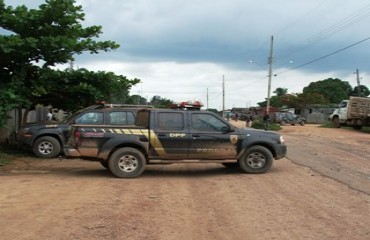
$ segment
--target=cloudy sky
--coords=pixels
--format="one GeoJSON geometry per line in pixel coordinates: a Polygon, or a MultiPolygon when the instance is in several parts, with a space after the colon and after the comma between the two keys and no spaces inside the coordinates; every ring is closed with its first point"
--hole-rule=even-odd
{"type": "MultiPolygon", "coordinates": [[[[103,25],[102,40],[114,40],[122,46],[116,51],[96,55],[85,55],[77,57],[74,65],[92,70],[111,71],[132,78],[140,78],[142,82],[133,88],[131,93],[150,99],[156,95],[176,101],[193,100],[200,100],[210,108],[222,109],[222,83],[224,78],[225,86],[225,108],[255,106],[267,97],[268,75],[268,59],[271,43],[271,36],[273,36],[273,74],[271,86],[272,91],[279,87],[287,88],[289,93],[300,93],[310,82],[332,78],[339,78],[350,83],[353,87],[357,84],[355,72],[359,68],[361,84],[370,88],[370,2],[366,0],[304,0],[179,0],[81,0],[77,3],[82,5],[86,18],[84,25],[103,25]]],[[[45,1],[39,0],[5,0],[6,4],[24,4],[30,8],[36,7],[45,1]]]]}

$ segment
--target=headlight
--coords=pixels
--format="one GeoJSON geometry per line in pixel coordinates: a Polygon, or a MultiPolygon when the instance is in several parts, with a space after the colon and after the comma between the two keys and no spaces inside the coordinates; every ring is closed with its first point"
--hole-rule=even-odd
{"type": "Polygon", "coordinates": [[[284,144],[285,142],[284,138],[282,137],[284,136],[280,136],[279,141],[279,143],[284,144]]]}

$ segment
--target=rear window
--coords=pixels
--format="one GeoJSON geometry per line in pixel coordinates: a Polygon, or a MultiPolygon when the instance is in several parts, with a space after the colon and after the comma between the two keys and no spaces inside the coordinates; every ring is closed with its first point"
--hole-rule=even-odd
{"type": "Polygon", "coordinates": [[[158,128],[162,130],[183,130],[184,128],[184,121],[183,114],[181,113],[159,113],[158,116],[158,128]]]}
{"type": "Polygon", "coordinates": [[[117,112],[113,112],[109,113],[109,123],[113,125],[134,125],[135,123],[135,118],[133,112],[127,111],[115,111],[117,112]]]}

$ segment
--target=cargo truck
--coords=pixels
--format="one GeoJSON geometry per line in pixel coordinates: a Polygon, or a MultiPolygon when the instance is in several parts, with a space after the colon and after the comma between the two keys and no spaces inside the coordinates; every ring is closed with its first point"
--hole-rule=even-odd
{"type": "Polygon", "coordinates": [[[350,97],[349,100],[342,100],[337,109],[335,109],[333,113],[329,118],[335,127],[347,126],[351,126],[355,129],[362,129],[363,126],[370,126],[370,98],[358,97],[350,97]]]}

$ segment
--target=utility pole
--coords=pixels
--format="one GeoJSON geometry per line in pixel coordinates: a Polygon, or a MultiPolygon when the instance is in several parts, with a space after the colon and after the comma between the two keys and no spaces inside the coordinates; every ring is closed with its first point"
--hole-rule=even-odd
{"type": "Polygon", "coordinates": [[[225,111],[225,79],[223,74],[222,88],[222,92],[223,96],[222,101],[222,117],[224,117],[225,111]]]}
{"type": "Polygon", "coordinates": [[[270,99],[271,85],[272,73],[273,55],[273,36],[271,36],[270,48],[270,52],[268,60],[269,67],[268,76],[268,86],[267,101],[266,114],[269,115],[270,111],[270,99]]]}
{"type": "Polygon", "coordinates": [[[356,73],[357,85],[358,89],[357,90],[359,98],[360,97],[362,96],[360,86],[360,82],[359,71],[360,70],[356,69],[356,73]]]}
{"type": "Polygon", "coordinates": [[[207,89],[207,104],[206,102],[207,106],[207,111],[209,108],[209,96],[208,87],[207,89]]]}
{"type": "Polygon", "coordinates": [[[74,63],[71,59],[70,61],[70,68],[69,66],[70,71],[73,71],[74,69],[74,63]]]}

